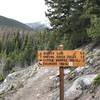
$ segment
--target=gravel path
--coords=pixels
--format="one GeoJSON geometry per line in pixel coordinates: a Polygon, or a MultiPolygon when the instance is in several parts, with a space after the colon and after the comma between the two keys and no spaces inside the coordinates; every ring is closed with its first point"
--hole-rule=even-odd
{"type": "Polygon", "coordinates": [[[50,81],[52,80],[48,78],[51,76],[53,76],[57,74],[58,69],[40,69],[36,75],[36,76],[33,77],[28,80],[24,87],[19,89],[14,93],[10,93],[9,95],[5,96],[5,100],[52,100],[52,96],[53,94],[51,92],[50,88],[53,83],[52,82],[54,81],[50,81]]]}

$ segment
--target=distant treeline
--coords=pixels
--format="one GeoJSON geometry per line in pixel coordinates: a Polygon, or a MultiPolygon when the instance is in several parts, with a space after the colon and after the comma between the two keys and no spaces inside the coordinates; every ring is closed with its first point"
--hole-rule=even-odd
{"type": "Polygon", "coordinates": [[[56,47],[59,43],[59,39],[56,33],[54,33],[51,31],[47,29],[44,30],[36,32],[23,33],[23,32],[6,33],[0,34],[0,60],[2,64],[3,62],[3,73],[5,77],[8,73],[15,71],[12,69],[16,66],[22,67],[23,68],[29,66],[34,63],[34,62],[36,59],[37,55],[37,51],[40,50],[45,50],[43,49],[48,50],[46,49],[50,50],[56,48],[56,47]]]}

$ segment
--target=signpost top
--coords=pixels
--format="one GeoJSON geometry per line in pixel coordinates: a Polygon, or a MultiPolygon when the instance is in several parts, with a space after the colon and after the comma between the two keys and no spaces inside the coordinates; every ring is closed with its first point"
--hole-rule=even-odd
{"type": "Polygon", "coordinates": [[[60,46],[59,44],[58,50],[63,50],[64,48],[65,47],[61,44],[60,46]]]}

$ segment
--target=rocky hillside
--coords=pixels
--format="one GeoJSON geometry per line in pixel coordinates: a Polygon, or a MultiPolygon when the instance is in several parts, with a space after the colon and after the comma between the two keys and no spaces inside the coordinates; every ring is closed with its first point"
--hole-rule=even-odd
{"type": "MultiPolygon", "coordinates": [[[[59,76],[59,72],[58,68],[49,68],[47,69],[42,67],[37,63],[32,66],[28,67],[28,68],[8,75],[4,81],[0,86],[0,100],[59,100],[59,79],[58,74],[59,76]]],[[[80,48],[81,49],[83,49],[86,53],[86,66],[80,67],[82,68],[70,69],[65,69],[64,74],[65,72],[65,100],[100,100],[100,74],[99,76],[100,70],[100,44],[96,44],[92,43],[80,48]]]]}

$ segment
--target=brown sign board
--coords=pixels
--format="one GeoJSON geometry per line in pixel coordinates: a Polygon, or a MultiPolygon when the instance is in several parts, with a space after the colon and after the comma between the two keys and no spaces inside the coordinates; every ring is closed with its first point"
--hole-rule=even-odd
{"type": "Polygon", "coordinates": [[[83,51],[75,50],[55,50],[49,51],[43,50],[45,51],[38,51],[38,60],[40,64],[47,67],[50,66],[54,66],[61,67],[59,66],[68,67],[80,67],[85,65],[85,53],[83,51]]]}

